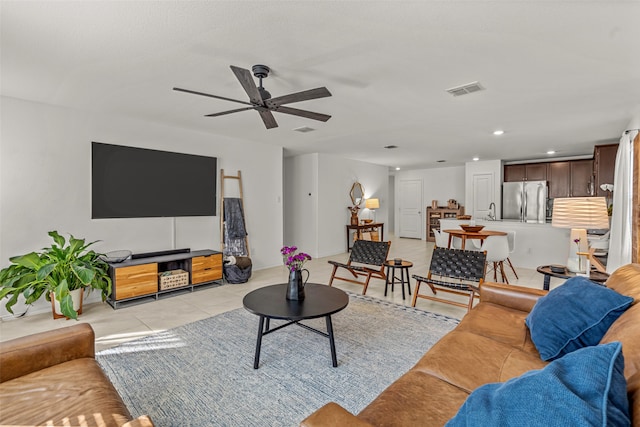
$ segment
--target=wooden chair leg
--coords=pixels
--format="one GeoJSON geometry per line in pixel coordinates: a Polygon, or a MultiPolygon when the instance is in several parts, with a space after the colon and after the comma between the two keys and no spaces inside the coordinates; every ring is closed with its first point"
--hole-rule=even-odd
{"type": "Polygon", "coordinates": [[[336,271],[338,267],[339,266],[334,265],[333,271],[328,285],[329,286],[331,287],[335,276],[336,271]]]}
{"type": "Polygon", "coordinates": [[[364,283],[364,288],[362,294],[362,295],[366,295],[366,293],[370,279],[371,279],[371,275],[370,272],[367,276],[366,281],[364,283]]]}
{"type": "Polygon", "coordinates": [[[495,282],[497,282],[497,262],[493,262],[494,281],[495,282]]]}
{"type": "Polygon", "coordinates": [[[416,284],[414,290],[413,298],[412,299],[412,307],[415,307],[416,305],[417,300],[421,282],[422,281],[416,280],[416,284]]]}
{"type": "Polygon", "coordinates": [[[499,263],[501,271],[502,278],[504,283],[509,284],[508,278],[506,275],[504,268],[504,263],[505,262],[501,261],[499,263]]]}
{"type": "Polygon", "coordinates": [[[515,269],[512,263],[508,257],[507,259],[508,263],[514,274],[517,280],[518,278],[519,280],[519,278],[515,269]]]}
{"type": "Polygon", "coordinates": [[[474,292],[473,290],[470,290],[470,296],[468,306],[468,312],[473,308],[474,292]]]}

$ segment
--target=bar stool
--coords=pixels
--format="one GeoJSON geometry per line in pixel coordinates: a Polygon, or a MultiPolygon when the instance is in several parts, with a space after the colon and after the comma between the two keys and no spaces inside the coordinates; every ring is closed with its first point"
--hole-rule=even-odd
{"type": "Polygon", "coordinates": [[[391,291],[394,291],[395,279],[399,280],[402,290],[402,298],[405,299],[405,294],[404,285],[407,285],[408,294],[411,295],[411,287],[410,282],[409,269],[414,265],[411,261],[399,260],[399,264],[396,260],[388,260],[383,264],[386,268],[386,272],[385,291],[384,295],[387,296],[388,285],[391,283],[391,291]],[[396,269],[400,269],[400,279],[396,275],[396,269]]]}

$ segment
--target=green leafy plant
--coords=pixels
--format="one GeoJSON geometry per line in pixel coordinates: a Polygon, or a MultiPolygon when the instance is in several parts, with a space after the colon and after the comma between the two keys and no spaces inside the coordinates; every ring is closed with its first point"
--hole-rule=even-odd
{"type": "Polygon", "coordinates": [[[85,243],[85,239],[77,239],[70,235],[68,242],[56,231],[52,231],[47,234],[55,241],[50,247],[44,248],[40,251],[10,258],[12,264],[7,268],[0,270],[0,299],[9,298],[5,305],[6,309],[13,314],[12,308],[17,302],[21,294],[25,299],[25,303],[29,305],[40,299],[44,293],[46,300],[51,301],[51,293],[59,303],[62,314],[69,318],[77,319],[78,313],[74,309],[70,291],[84,288],[93,289],[101,291],[103,302],[110,295],[112,283],[108,273],[108,264],[100,258],[102,254],[86,249],[97,242],[85,243]]]}

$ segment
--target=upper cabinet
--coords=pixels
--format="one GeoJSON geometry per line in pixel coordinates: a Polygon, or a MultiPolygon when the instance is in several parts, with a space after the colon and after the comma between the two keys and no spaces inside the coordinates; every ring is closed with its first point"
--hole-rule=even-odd
{"type": "Polygon", "coordinates": [[[571,188],[571,179],[570,164],[569,160],[564,162],[554,162],[549,164],[548,171],[548,198],[568,197],[570,196],[571,188]]]}
{"type": "Polygon", "coordinates": [[[595,195],[594,174],[594,162],[589,159],[585,160],[578,160],[510,165],[505,165],[504,170],[504,182],[546,180],[548,183],[548,198],[567,197],[585,197],[595,195]]]}
{"type": "Polygon", "coordinates": [[[615,165],[615,161],[619,144],[609,144],[607,145],[599,145],[594,148],[594,161],[595,187],[596,195],[602,197],[610,196],[610,193],[599,188],[603,184],[613,184],[615,165]]]}
{"type": "Polygon", "coordinates": [[[548,163],[532,163],[530,164],[523,164],[505,165],[504,170],[504,182],[527,181],[547,180],[547,173],[548,163]]]}
{"type": "Polygon", "coordinates": [[[593,196],[593,160],[579,160],[556,162],[549,163],[548,170],[548,198],[567,197],[584,197],[593,196]]]}
{"type": "Polygon", "coordinates": [[[571,192],[570,197],[583,197],[594,196],[593,165],[593,160],[578,160],[570,162],[571,166],[570,170],[571,176],[571,192]]]}

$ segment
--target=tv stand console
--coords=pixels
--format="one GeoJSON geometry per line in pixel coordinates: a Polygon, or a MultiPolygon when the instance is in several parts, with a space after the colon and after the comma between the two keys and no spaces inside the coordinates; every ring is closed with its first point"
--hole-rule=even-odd
{"type": "Polygon", "coordinates": [[[118,263],[109,263],[109,272],[112,282],[112,292],[107,301],[115,310],[124,303],[143,302],[151,299],[156,300],[164,296],[174,295],[186,290],[192,292],[197,286],[212,284],[222,284],[222,253],[214,250],[204,250],[192,251],[188,249],[180,249],[132,255],[131,259],[118,263]],[[164,290],[160,289],[159,274],[174,270],[182,270],[188,273],[188,281],[182,286],[164,290]]]}

